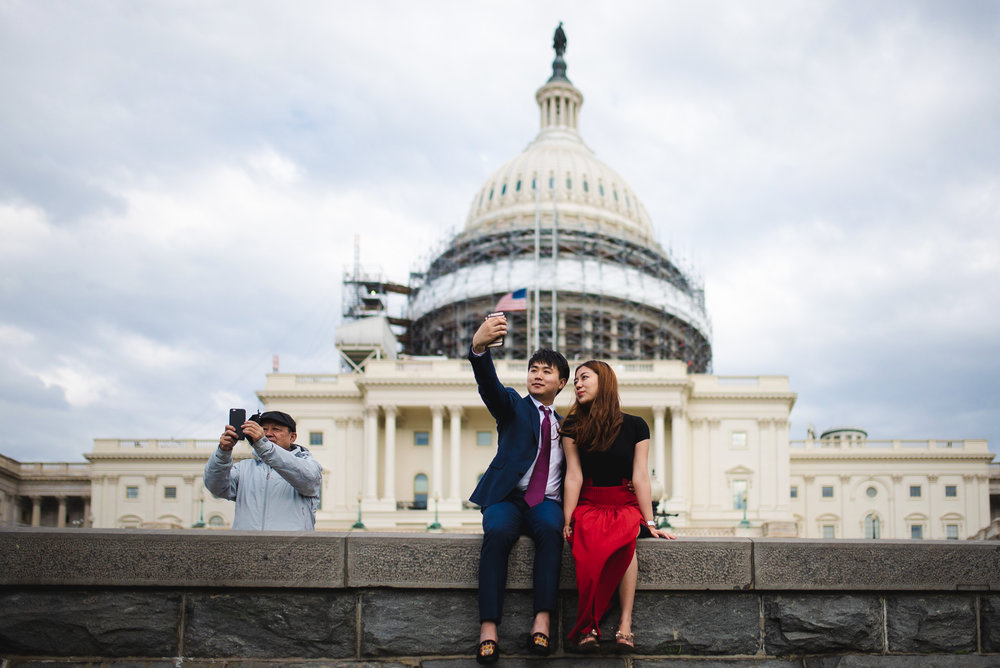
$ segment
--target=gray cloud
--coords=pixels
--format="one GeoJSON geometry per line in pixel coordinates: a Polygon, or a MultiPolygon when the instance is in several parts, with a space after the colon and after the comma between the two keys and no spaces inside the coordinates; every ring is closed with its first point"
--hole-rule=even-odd
{"type": "Polygon", "coordinates": [[[360,233],[363,263],[386,268],[397,281],[461,226],[481,181],[533,139],[538,123],[533,94],[549,75],[552,29],[562,19],[569,37],[569,76],[586,96],[580,124],[586,144],[629,181],[650,212],[661,241],[704,276],[715,333],[715,372],[722,374],[786,373],[799,398],[793,414],[793,438],[802,438],[806,426],[861,425],[875,438],[986,438],[1000,448],[997,372],[1000,358],[1000,230],[1000,128],[1000,10],[990,2],[769,3],[766,8],[725,2],[500,4],[305,3],[294,13],[272,4],[67,3],[0,4],[0,83],[10,104],[0,105],[0,293],[1,407],[22,416],[0,440],[0,452],[23,459],[79,459],[97,437],[215,436],[229,403],[250,407],[276,352],[286,371],[334,371],[333,332],[339,321],[341,271],[352,263],[354,236],[360,233]]]}

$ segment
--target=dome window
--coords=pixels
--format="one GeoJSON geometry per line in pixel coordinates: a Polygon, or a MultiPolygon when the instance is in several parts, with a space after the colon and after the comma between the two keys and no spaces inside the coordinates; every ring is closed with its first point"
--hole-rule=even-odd
{"type": "Polygon", "coordinates": [[[489,196],[489,201],[492,201],[494,193],[494,189],[492,188],[491,188],[489,196]]]}
{"type": "Polygon", "coordinates": [[[613,196],[615,201],[618,202],[618,194],[616,189],[613,189],[613,196]]]}
{"type": "Polygon", "coordinates": [[[604,197],[605,195],[603,184],[599,184],[599,193],[601,197],[604,197]]]}
{"type": "Polygon", "coordinates": [[[537,179],[533,177],[532,179],[532,183],[531,184],[532,190],[536,190],[537,188],[537,179]]]}
{"type": "Polygon", "coordinates": [[[585,179],[583,182],[583,190],[585,193],[589,192],[589,188],[588,183],[585,179]]]}
{"type": "Polygon", "coordinates": [[[501,190],[501,196],[505,194],[506,193],[507,185],[508,184],[504,183],[501,190]]]}
{"type": "Polygon", "coordinates": [[[630,207],[630,199],[627,193],[625,195],[626,204],[629,209],[630,207]]]}
{"type": "Polygon", "coordinates": [[[549,189],[554,189],[554,176],[550,176],[549,181],[549,189]]]}
{"type": "Polygon", "coordinates": [[[572,179],[569,177],[567,177],[566,182],[566,189],[571,191],[572,187],[572,179]]]}
{"type": "Polygon", "coordinates": [[[521,185],[522,183],[520,179],[516,181],[515,191],[518,192],[521,190],[521,185]]]}

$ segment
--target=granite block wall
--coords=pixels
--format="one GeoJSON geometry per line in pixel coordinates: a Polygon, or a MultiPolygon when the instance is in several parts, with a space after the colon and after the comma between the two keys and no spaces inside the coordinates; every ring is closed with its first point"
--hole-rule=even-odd
{"type": "MultiPolygon", "coordinates": [[[[4,666],[84,666],[274,666],[470,666],[478,635],[476,584],[479,536],[439,534],[312,533],[47,529],[0,529],[0,656],[4,666]]],[[[994,542],[840,541],[757,539],[697,539],[639,542],[640,586],[635,605],[636,654],[625,657],[607,651],[584,657],[561,641],[575,617],[572,559],[565,551],[554,655],[547,660],[529,656],[523,648],[531,619],[531,542],[523,538],[512,554],[507,601],[500,639],[502,665],[609,666],[656,668],[672,666],[1000,666],[1000,545],[994,542]]],[[[614,634],[615,609],[601,625],[609,639],[614,634]]]]}

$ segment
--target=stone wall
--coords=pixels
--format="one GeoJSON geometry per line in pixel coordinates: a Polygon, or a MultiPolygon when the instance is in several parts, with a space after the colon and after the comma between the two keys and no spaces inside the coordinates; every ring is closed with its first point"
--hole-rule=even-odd
{"type": "MultiPolygon", "coordinates": [[[[479,535],[415,534],[12,529],[0,531],[0,652],[5,666],[102,664],[120,666],[409,666],[440,667],[470,665],[478,634],[476,579],[479,535]]],[[[635,607],[636,655],[621,658],[610,653],[581,657],[558,641],[553,665],[665,667],[682,663],[706,666],[1000,666],[1000,545],[995,542],[833,541],[748,539],[640,540],[640,586],[635,607]]],[[[501,635],[502,666],[544,663],[522,651],[531,616],[530,580],[532,547],[524,538],[512,554],[507,603],[501,635]]],[[[572,560],[565,551],[558,625],[561,637],[571,625],[575,612],[572,560]]],[[[614,610],[603,625],[610,638],[616,618],[614,610]]]]}

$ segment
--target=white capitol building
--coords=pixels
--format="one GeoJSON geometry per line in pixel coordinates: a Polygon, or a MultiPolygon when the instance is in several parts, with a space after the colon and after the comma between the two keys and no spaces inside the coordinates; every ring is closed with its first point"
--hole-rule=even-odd
{"type": "MultiPolygon", "coordinates": [[[[494,352],[501,381],[524,392],[527,353],[540,345],[558,348],[569,360],[606,359],[618,373],[624,411],[644,417],[651,429],[651,463],[661,516],[681,535],[965,539],[991,525],[991,454],[985,440],[871,441],[861,429],[832,429],[797,443],[789,439],[789,420],[796,398],[786,376],[724,376],[711,373],[711,330],[702,287],[656,243],[649,215],[630,186],[585,145],[578,129],[583,97],[567,77],[562,48],[558,48],[552,76],[536,93],[541,130],[525,150],[495,171],[474,195],[465,227],[424,271],[402,286],[356,268],[345,277],[345,321],[335,341],[345,363],[342,374],[271,373],[257,394],[266,409],[286,411],[298,421],[298,443],[308,447],[324,468],[322,504],[317,516],[317,530],[345,530],[360,523],[371,530],[420,530],[439,525],[446,531],[479,531],[481,514],[466,501],[496,451],[495,423],[480,400],[465,354],[475,328],[503,294],[526,288],[530,309],[509,314],[513,328],[503,348],[494,352]],[[389,317],[388,300],[393,293],[407,299],[405,316],[389,317]]],[[[212,498],[201,483],[202,468],[217,441],[97,438],[87,464],[24,464],[0,457],[0,523],[121,527],[229,527],[234,504],[212,498]]],[[[555,404],[565,414],[573,397],[564,391],[555,404]]]]}

